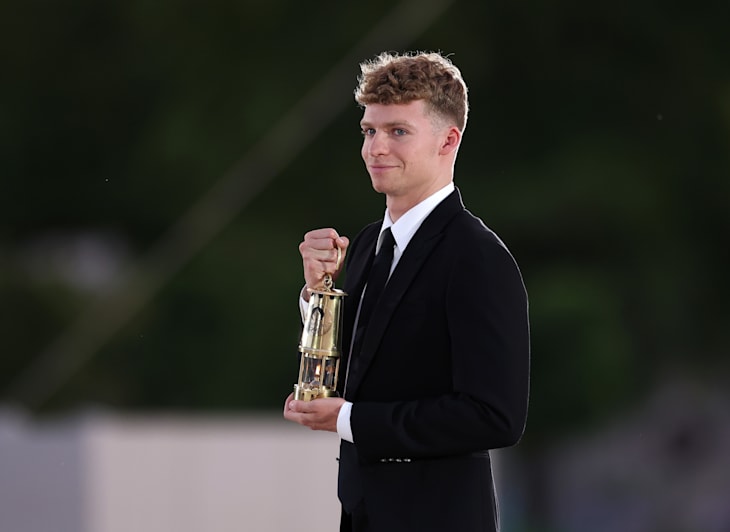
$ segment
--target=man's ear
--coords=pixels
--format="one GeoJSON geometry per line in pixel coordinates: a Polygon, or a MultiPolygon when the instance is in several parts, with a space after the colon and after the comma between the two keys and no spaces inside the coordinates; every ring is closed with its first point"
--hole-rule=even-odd
{"type": "Polygon", "coordinates": [[[460,144],[461,139],[462,135],[460,130],[455,126],[450,126],[447,131],[440,149],[439,153],[442,155],[446,155],[453,152],[457,150],[460,144]]]}

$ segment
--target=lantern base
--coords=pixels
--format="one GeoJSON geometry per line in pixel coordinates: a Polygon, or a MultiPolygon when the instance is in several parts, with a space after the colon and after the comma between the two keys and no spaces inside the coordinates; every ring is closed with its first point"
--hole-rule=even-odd
{"type": "Polygon", "coordinates": [[[319,388],[321,387],[306,389],[297,384],[294,384],[294,399],[297,400],[309,401],[320,398],[333,397],[338,397],[339,395],[337,391],[325,387],[319,388]]]}

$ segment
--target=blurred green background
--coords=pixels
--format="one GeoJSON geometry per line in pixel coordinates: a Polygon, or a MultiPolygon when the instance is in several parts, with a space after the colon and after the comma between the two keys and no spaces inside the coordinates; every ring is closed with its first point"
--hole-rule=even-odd
{"type": "Polygon", "coordinates": [[[522,267],[531,302],[533,368],[530,419],[520,452],[539,463],[541,448],[630,412],[669,374],[687,374],[698,382],[727,383],[730,348],[729,292],[730,176],[730,5],[723,1],[694,3],[638,1],[627,5],[573,2],[429,2],[307,3],[286,1],[116,2],[34,0],[2,4],[0,14],[0,400],[43,416],[95,405],[124,410],[238,411],[279,409],[295,378],[299,321],[296,298],[303,281],[297,246],[308,229],[330,225],[352,238],[363,224],[381,217],[384,200],[373,192],[359,155],[358,109],[352,98],[359,62],[384,50],[440,50],[451,55],[470,87],[471,114],[457,165],[456,180],[468,206],[504,239],[522,267]]]}

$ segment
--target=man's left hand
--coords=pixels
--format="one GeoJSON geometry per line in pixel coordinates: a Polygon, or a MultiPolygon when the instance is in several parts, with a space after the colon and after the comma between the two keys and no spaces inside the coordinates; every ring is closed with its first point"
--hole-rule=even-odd
{"type": "Polygon", "coordinates": [[[284,418],[315,430],[320,430],[333,432],[337,433],[337,420],[340,409],[346,400],[334,397],[330,398],[321,398],[310,401],[294,400],[293,394],[290,394],[285,401],[284,410],[284,418]]]}

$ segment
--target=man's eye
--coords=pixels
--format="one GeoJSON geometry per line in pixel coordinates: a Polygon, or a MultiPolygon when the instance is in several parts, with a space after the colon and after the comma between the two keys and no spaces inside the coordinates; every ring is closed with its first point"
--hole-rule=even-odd
{"type": "Polygon", "coordinates": [[[363,128],[361,131],[361,132],[363,136],[372,136],[375,134],[375,130],[372,128],[363,128]]]}
{"type": "Polygon", "coordinates": [[[397,136],[403,136],[407,134],[407,133],[405,130],[400,128],[396,128],[393,133],[397,136]]]}

